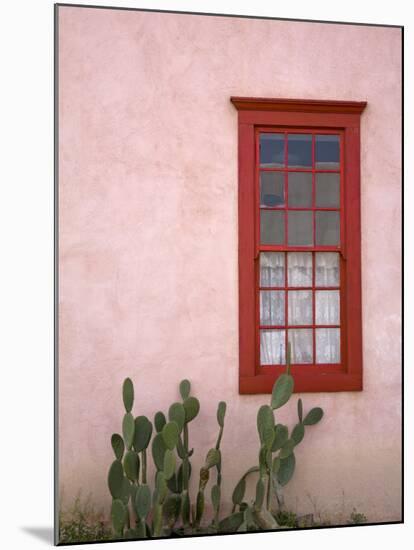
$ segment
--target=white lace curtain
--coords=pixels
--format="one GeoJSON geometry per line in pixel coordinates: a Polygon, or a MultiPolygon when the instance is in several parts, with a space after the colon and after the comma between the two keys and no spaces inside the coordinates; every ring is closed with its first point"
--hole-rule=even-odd
{"type": "Polygon", "coordinates": [[[260,332],[260,353],[262,365],[285,364],[285,325],[302,327],[288,329],[288,339],[292,348],[292,362],[301,364],[313,363],[313,329],[305,326],[314,324],[329,326],[315,329],[315,354],[317,363],[338,363],[340,359],[340,329],[328,325],[340,325],[340,290],[330,289],[323,290],[323,287],[339,287],[339,254],[334,252],[318,252],[313,255],[311,252],[267,252],[260,255],[260,294],[260,325],[268,327],[260,332]],[[264,287],[284,287],[286,280],[286,259],[287,261],[287,280],[288,290],[265,290],[264,287]],[[322,287],[314,292],[308,287],[312,287],[313,257],[315,262],[315,287],[322,287]],[[285,317],[285,304],[287,298],[287,321],[285,317]],[[280,328],[269,329],[272,325],[280,328]]]}

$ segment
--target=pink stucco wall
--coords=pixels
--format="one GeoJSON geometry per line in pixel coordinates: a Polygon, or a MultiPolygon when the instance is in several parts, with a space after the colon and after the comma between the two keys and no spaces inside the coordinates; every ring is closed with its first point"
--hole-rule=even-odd
{"type": "MultiPolygon", "coordinates": [[[[268,397],[238,395],[237,162],[237,114],[229,99],[231,95],[242,96],[366,100],[368,105],[362,119],[362,253],[364,392],[302,395],[306,408],[319,404],[326,411],[323,422],[309,431],[297,452],[297,473],[285,492],[289,507],[301,513],[318,511],[333,518],[346,516],[354,506],[372,521],[399,520],[401,496],[400,244],[401,38],[399,29],[61,7],[59,11],[59,271],[60,282],[59,337],[59,484],[68,503],[79,490],[104,506],[109,502],[105,476],[112,457],[110,434],[119,430],[123,411],[120,389],[123,379],[129,375],[136,384],[136,414],[152,415],[178,398],[177,382],[188,376],[201,403],[201,413],[190,429],[196,471],[216,436],[215,410],[219,399],[229,404],[223,443],[224,497],[228,503],[236,479],[257,460],[256,410],[268,397]]],[[[292,424],[296,414],[294,403],[277,417],[292,424]]]]}

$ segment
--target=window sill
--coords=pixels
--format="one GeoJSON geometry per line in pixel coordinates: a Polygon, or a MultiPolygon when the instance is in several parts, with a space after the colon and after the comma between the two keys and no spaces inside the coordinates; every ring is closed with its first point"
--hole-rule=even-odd
{"type": "MultiPolygon", "coordinates": [[[[311,368],[309,373],[304,373],[296,374],[292,369],[291,373],[294,379],[294,393],[315,392],[362,391],[363,387],[362,379],[362,375],[358,374],[351,374],[343,372],[317,372],[311,368]]],[[[272,374],[258,374],[254,376],[241,376],[239,380],[239,394],[271,394],[274,383],[280,372],[278,371],[272,374]]]]}

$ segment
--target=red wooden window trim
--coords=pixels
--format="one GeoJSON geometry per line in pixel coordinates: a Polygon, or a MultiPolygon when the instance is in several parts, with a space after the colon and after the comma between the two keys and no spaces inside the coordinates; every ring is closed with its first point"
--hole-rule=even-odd
{"type": "MultiPolygon", "coordinates": [[[[340,267],[341,289],[341,363],[337,365],[292,365],[291,372],[295,379],[295,392],[350,391],[362,390],[362,330],[361,307],[361,256],[360,205],[360,117],[367,102],[316,100],[279,99],[232,97],[231,101],[238,111],[239,155],[239,366],[239,390],[240,394],[270,393],[277,377],[285,370],[285,366],[260,366],[257,336],[257,289],[258,233],[256,163],[256,135],[258,131],[301,131],[311,133],[336,133],[341,135],[341,227],[340,267]]],[[[272,250],[286,250],[286,246],[273,246],[263,247],[272,250]]],[[[318,247],[310,247],[314,252],[318,247]]]]}

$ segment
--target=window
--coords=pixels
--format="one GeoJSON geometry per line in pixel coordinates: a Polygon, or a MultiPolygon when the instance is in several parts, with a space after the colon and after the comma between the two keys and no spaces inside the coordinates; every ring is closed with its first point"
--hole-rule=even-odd
{"type": "Polygon", "coordinates": [[[359,146],[360,116],[367,103],[358,102],[230,98],[238,111],[239,133],[239,329],[240,393],[270,393],[276,378],[286,369],[286,351],[289,342],[292,350],[291,372],[295,380],[295,391],[349,391],[362,389],[362,358],[359,146]]]}

